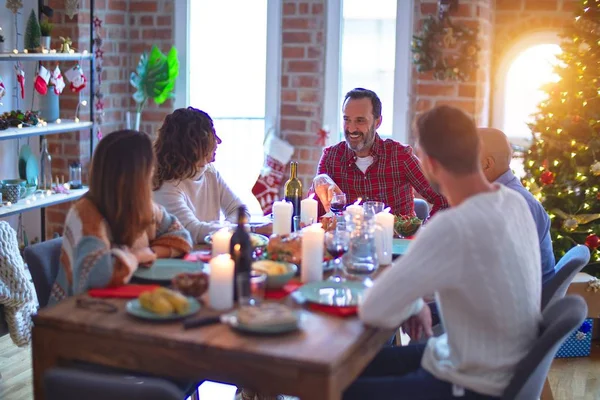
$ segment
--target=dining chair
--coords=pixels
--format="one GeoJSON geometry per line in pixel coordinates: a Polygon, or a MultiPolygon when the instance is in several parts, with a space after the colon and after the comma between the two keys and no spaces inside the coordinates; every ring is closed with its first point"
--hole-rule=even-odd
{"type": "Polygon", "coordinates": [[[60,262],[60,256],[63,238],[59,237],[50,240],[28,246],[24,249],[23,258],[29,269],[36,291],[40,308],[45,307],[48,303],[50,296],[51,288],[55,280],[58,273],[60,262]]]}
{"type": "Polygon", "coordinates": [[[550,304],[560,298],[564,297],[572,280],[588,263],[590,259],[590,252],[588,247],[584,245],[579,245],[572,248],[560,259],[555,268],[556,273],[542,288],[542,295],[541,306],[543,310],[550,304]]]}
{"type": "Polygon", "coordinates": [[[510,382],[502,395],[501,400],[525,400],[540,399],[550,366],[559,347],[571,333],[580,327],[587,315],[587,304],[581,296],[567,296],[555,301],[543,310],[539,335],[524,358],[520,361],[510,382]]]}
{"type": "Polygon", "coordinates": [[[429,211],[430,213],[429,204],[424,200],[415,198],[414,201],[414,209],[416,216],[420,219],[424,221],[429,217],[429,211]]]}

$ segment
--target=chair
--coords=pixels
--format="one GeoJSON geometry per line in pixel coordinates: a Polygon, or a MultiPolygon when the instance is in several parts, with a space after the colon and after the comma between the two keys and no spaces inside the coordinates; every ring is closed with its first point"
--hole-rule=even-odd
{"type": "Polygon", "coordinates": [[[590,259],[590,252],[587,246],[583,245],[579,245],[570,249],[560,260],[556,266],[556,274],[542,287],[542,295],[541,306],[543,310],[550,304],[560,298],[564,297],[571,282],[577,273],[579,273],[588,263],[590,259]]]}
{"type": "Polygon", "coordinates": [[[140,377],[111,375],[63,368],[53,368],[46,373],[44,377],[45,398],[49,400],[104,400],[108,399],[115,400],[181,400],[185,394],[173,384],[165,380],[149,377],[140,377]]]}
{"type": "Polygon", "coordinates": [[[539,399],[551,364],[559,347],[570,334],[581,326],[587,315],[587,303],[579,296],[567,296],[553,302],[543,311],[539,337],[533,344],[527,355],[520,361],[510,382],[503,394],[502,400],[526,400],[539,399]]]}
{"type": "Polygon", "coordinates": [[[60,256],[63,239],[59,237],[54,239],[32,245],[25,248],[23,257],[31,274],[36,291],[40,308],[45,307],[48,303],[50,296],[51,288],[55,280],[59,270],[60,262],[60,256]]]}
{"type": "Polygon", "coordinates": [[[414,201],[414,209],[416,216],[420,219],[424,221],[425,220],[429,217],[429,207],[428,203],[424,200],[415,198],[414,201]]]}

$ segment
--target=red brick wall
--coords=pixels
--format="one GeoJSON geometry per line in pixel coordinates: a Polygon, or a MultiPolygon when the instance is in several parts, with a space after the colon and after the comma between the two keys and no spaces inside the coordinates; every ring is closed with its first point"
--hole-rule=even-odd
{"type": "Polygon", "coordinates": [[[303,182],[306,193],[316,172],[316,167],[323,148],[316,144],[317,132],[321,127],[323,117],[325,58],[326,0],[282,0],[282,53],[281,98],[280,130],[282,137],[297,148],[292,159],[299,162],[298,173],[303,182]]]}

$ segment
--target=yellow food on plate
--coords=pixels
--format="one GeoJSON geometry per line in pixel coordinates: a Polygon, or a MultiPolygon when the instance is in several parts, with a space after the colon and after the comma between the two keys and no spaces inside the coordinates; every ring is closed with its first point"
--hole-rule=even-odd
{"type": "Polygon", "coordinates": [[[142,308],[159,315],[168,315],[174,313],[182,315],[188,312],[190,306],[187,298],[179,293],[162,287],[151,291],[143,292],[138,299],[142,308]]]}
{"type": "Polygon", "coordinates": [[[160,315],[167,315],[171,314],[175,311],[173,306],[165,297],[158,294],[153,291],[148,291],[141,294],[138,299],[142,307],[147,310],[153,313],[160,315]]]}
{"type": "Polygon", "coordinates": [[[287,273],[287,270],[285,265],[281,263],[275,261],[269,260],[263,260],[252,263],[252,269],[256,271],[264,273],[268,275],[281,275],[287,273]]]}

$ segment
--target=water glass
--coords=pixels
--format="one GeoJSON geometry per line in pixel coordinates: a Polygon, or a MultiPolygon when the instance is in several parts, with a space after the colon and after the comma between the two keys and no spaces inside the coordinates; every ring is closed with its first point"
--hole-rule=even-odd
{"type": "Polygon", "coordinates": [[[238,297],[238,302],[239,306],[258,306],[264,300],[266,287],[267,275],[263,273],[252,271],[249,275],[240,274],[236,278],[238,297]],[[248,283],[248,278],[249,282],[250,291],[248,294],[245,289],[248,283]]]}
{"type": "Polygon", "coordinates": [[[378,201],[367,201],[363,203],[363,208],[366,214],[375,215],[381,212],[385,209],[385,203],[378,201]]]}
{"type": "Polygon", "coordinates": [[[350,233],[345,230],[339,229],[335,229],[334,231],[325,233],[325,245],[327,250],[333,257],[329,264],[333,263],[334,269],[332,276],[329,278],[332,280],[339,281],[343,280],[339,272],[339,266],[341,263],[341,258],[348,250],[350,242],[350,233]]]}

